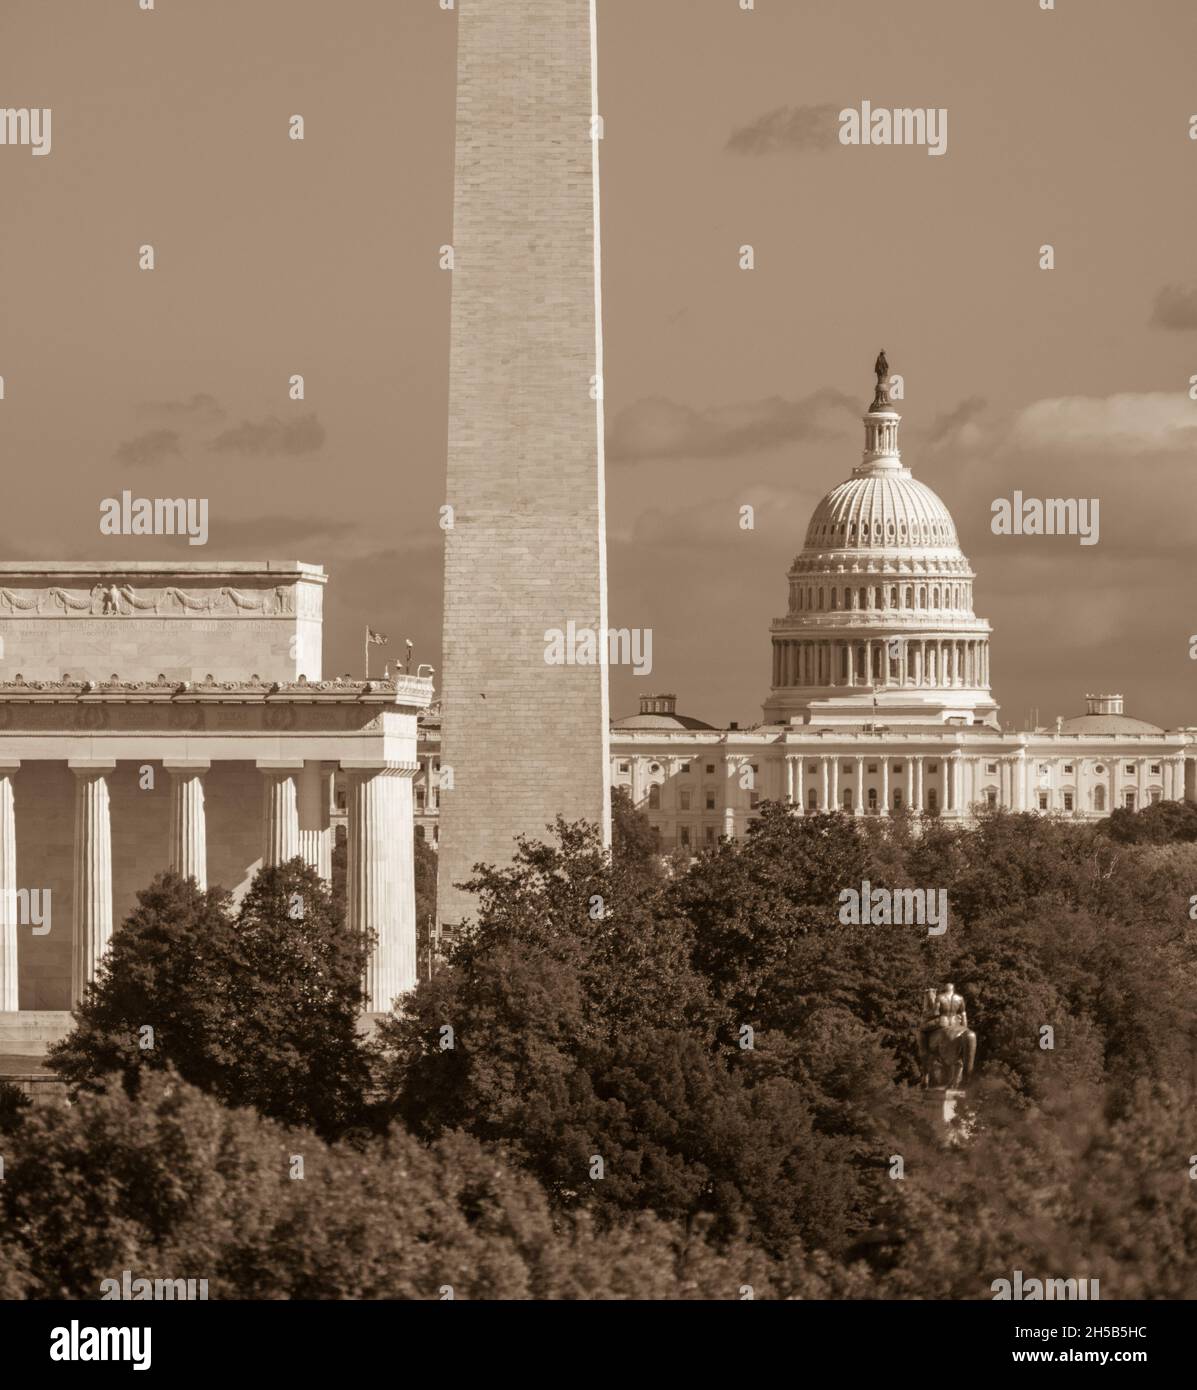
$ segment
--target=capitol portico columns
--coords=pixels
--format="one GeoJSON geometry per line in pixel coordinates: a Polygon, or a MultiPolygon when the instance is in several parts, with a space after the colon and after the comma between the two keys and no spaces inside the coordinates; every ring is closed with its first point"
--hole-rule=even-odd
{"type": "Polygon", "coordinates": [[[115,760],[68,760],[76,781],[74,840],[73,907],[73,942],[71,996],[72,1007],[77,1007],[82,1001],[88,984],[93,980],[111,939],[113,922],[110,806],[108,777],[115,769],[115,760]]]}
{"type": "Polygon", "coordinates": [[[263,774],[263,867],[278,866],[299,855],[300,843],[298,800],[298,778],[304,767],[303,760],[257,760],[257,767],[263,774]]]}
{"type": "Polygon", "coordinates": [[[389,1012],[396,997],[416,986],[416,931],[413,862],[412,779],[417,766],[342,759],[341,767],[347,771],[348,831],[347,898],[349,929],[374,936],[364,976],[367,1012],[389,1012]]]}
{"type": "Polygon", "coordinates": [[[170,869],[184,878],[192,877],[201,890],[207,889],[207,862],[206,823],[203,778],[210,768],[208,760],[177,760],[165,759],[163,764],[171,778],[171,809],[169,859],[170,869]]]}
{"type": "Polygon", "coordinates": [[[16,848],[13,779],[20,761],[0,762],[0,1012],[16,1012],[19,1007],[19,995],[16,848]]]}
{"type": "Polygon", "coordinates": [[[887,817],[890,813],[889,804],[889,758],[883,756],[880,761],[881,781],[880,814],[887,817]]]}

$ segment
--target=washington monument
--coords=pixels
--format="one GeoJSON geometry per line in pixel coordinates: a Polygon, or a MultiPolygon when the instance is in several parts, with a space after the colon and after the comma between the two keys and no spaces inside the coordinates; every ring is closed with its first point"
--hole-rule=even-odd
{"type": "Polygon", "coordinates": [[[457,106],[447,491],[438,913],[443,923],[458,923],[472,913],[473,898],[454,889],[479,861],[509,863],[518,832],[542,838],[555,814],[597,822],[609,839],[610,797],[599,206],[599,147],[595,0],[458,0],[457,106]],[[594,663],[556,664],[546,658],[553,640],[570,623],[595,632],[594,663]]]}

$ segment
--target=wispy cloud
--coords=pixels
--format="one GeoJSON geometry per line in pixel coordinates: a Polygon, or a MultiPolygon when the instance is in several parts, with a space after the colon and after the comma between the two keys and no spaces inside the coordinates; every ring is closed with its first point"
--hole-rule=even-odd
{"type": "Polygon", "coordinates": [[[181,437],[178,431],[164,428],[148,431],[119,443],[114,451],[114,460],[124,465],[138,467],[151,466],[162,462],[167,458],[180,456],[181,437]]]}
{"type": "Polygon", "coordinates": [[[1197,446],[1197,405],[1179,392],[1124,393],[1105,397],[1065,397],[1040,400],[1024,408],[1013,420],[1012,437],[1015,443],[1030,447],[1069,448],[1079,447],[1102,452],[1168,452],[1197,446]]]}
{"type": "Polygon", "coordinates": [[[272,416],[260,421],[244,421],[239,425],[224,431],[207,445],[210,450],[216,452],[232,452],[258,456],[275,455],[302,455],[316,452],[323,446],[326,436],[324,428],[313,412],[286,422],[272,416]]]}
{"type": "Polygon", "coordinates": [[[982,397],[974,396],[965,399],[950,411],[939,414],[931,424],[926,435],[927,445],[932,448],[975,448],[983,441],[983,432],[977,421],[987,407],[987,401],[982,397]]]}
{"type": "Polygon", "coordinates": [[[718,458],[755,453],[798,440],[832,437],[840,432],[828,426],[828,416],[842,410],[858,416],[860,403],[836,389],[824,388],[796,401],[775,397],[701,411],[657,396],[633,403],[617,416],[608,437],[608,453],[613,461],[622,462],[645,459],[718,458]]]}
{"type": "Polygon", "coordinates": [[[832,104],[821,104],[779,107],[767,112],[748,124],[733,130],[726,147],[730,153],[755,155],[828,149],[837,143],[839,108],[832,104]]]}

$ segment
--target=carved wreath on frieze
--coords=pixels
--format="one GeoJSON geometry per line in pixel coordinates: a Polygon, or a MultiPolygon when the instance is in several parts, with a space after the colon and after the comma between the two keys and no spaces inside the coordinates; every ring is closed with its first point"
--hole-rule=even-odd
{"type": "Polygon", "coordinates": [[[0,587],[0,606],[11,612],[41,613],[45,605],[66,615],[75,614],[94,616],[129,616],[141,613],[253,613],[265,616],[290,615],[294,610],[294,595],[289,587],[280,585],[270,590],[248,592],[225,586],[218,590],[190,592],[172,586],[141,592],[126,584],[98,583],[89,591],[76,591],[55,587],[31,595],[0,587]]]}

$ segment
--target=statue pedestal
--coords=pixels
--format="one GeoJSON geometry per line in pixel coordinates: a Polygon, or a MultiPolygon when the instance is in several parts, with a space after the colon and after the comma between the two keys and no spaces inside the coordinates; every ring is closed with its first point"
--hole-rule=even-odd
{"type": "Polygon", "coordinates": [[[965,1090],[941,1087],[929,1087],[924,1092],[924,1102],[935,1133],[941,1143],[952,1146],[960,1146],[970,1137],[970,1127],[962,1125],[953,1126],[959,1103],[965,1099],[965,1090]]]}

